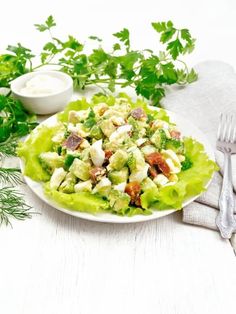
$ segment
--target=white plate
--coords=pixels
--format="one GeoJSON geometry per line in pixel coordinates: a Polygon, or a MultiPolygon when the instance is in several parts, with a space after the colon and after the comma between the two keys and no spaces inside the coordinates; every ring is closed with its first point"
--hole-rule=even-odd
{"type": "MultiPolygon", "coordinates": [[[[43,191],[42,184],[34,181],[25,175],[25,180],[27,184],[34,193],[41,199],[49,205],[67,214],[77,217],[89,220],[110,223],[130,223],[146,221],[156,219],[170,214],[176,211],[172,209],[168,210],[158,211],[154,211],[152,215],[145,216],[141,215],[138,215],[131,217],[115,216],[117,215],[106,213],[93,215],[93,214],[70,210],[62,207],[53,201],[46,198],[43,191]]],[[[171,121],[176,123],[179,129],[184,136],[191,136],[204,145],[206,153],[207,153],[210,159],[215,160],[213,150],[207,139],[203,133],[184,118],[177,114],[166,110],[166,111],[170,117],[171,121]]],[[[51,126],[56,123],[56,115],[54,115],[40,124],[51,126]]],[[[187,200],[183,203],[183,207],[189,204],[195,200],[200,195],[198,195],[187,200]]],[[[24,164],[25,163],[21,162],[21,168],[22,174],[24,171],[24,164]]],[[[206,186],[207,188],[211,181],[210,179],[206,186]]]]}

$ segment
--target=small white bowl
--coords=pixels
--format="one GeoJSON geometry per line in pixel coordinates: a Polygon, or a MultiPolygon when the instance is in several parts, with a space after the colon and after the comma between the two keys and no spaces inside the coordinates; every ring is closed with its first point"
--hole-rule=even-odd
{"type": "Polygon", "coordinates": [[[31,72],[23,75],[17,78],[11,82],[11,89],[13,96],[21,101],[26,109],[30,112],[36,114],[43,115],[55,113],[63,110],[65,106],[70,100],[72,96],[73,92],[73,82],[72,78],[68,75],[62,72],[58,71],[37,71],[35,72],[31,72]],[[21,93],[21,89],[25,87],[26,82],[38,75],[43,75],[41,74],[50,76],[61,80],[65,83],[60,91],[55,93],[50,94],[41,96],[37,95],[28,96],[21,93]]]}

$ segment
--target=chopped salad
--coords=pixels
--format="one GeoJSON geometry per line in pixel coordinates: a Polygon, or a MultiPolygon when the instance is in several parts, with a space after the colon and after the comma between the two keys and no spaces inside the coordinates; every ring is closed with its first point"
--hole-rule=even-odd
{"type": "Polygon", "coordinates": [[[25,174],[36,180],[47,181],[44,187],[46,195],[61,204],[71,209],[93,212],[107,211],[121,215],[150,214],[153,207],[157,209],[180,208],[184,199],[201,192],[215,169],[215,163],[208,158],[201,144],[190,138],[184,138],[177,126],[171,122],[165,110],[161,109],[154,110],[141,100],[134,102],[125,94],[118,97],[95,96],[89,104],[85,99],[69,104],[65,111],[58,115],[58,123],[54,126],[39,126],[18,149],[18,153],[25,161],[25,174]],[[199,162],[203,168],[204,173],[199,173],[199,162]],[[31,158],[28,151],[32,152],[31,158]]]}

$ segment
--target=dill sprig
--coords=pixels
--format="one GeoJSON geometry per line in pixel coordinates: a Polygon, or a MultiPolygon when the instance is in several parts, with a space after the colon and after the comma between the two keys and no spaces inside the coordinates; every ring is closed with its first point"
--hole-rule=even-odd
{"type": "Polygon", "coordinates": [[[19,168],[0,168],[0,183],[4,185],[15,185],[23,183],[21,175],[21,172],[19,168]]]}
{"type": "Polygon", "coordinates": [[[32,207],[26,204],[24,200],[23,194],[17,191],[15,188],[11,187],[4,187],[0,189],[0,225],[11,225],[10,219],[13,218],[20,220],[25,220],[26,218],[30,218],[32,217],[32,213],[31,211],[32,207]]]}
{"type": "Polygon", "coordinates": [[[12,137],[9,137],[7,141],[3,142],[0,143],[0,159],[4,157],[9,157],[16,156],[17,139],[16,138],[11,136],[12,137]]]}
{"type": "MultiPolygon", "coordinates": [[[[27,204],[24,199],[24,195],[17,190],[14,186],[23,183],[21,172],[19,168],[12,168],[0,167],[0,225],[12,226],[11,221],[12,218],[20,220],[24,220],[32,217],[32,207],[27,204]]],[[[4,143],[0,143],[0,162],[6,157],[11,157],[16,156],[17,138],[12,136],[4,143]]]]}

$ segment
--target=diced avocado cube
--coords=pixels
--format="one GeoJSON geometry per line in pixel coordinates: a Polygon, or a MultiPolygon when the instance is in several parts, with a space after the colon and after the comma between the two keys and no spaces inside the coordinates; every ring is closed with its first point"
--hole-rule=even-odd
{"type": "Polygon", "coordinates": [[[83,149],[80,156],[81,160],[86,162],[87,161],[90,159],[90,147],[83,149]]]}
{"type": "Polygon", "coordinates": [[[157,129],[150,139],[153,144],[159,149],[161,149],[165,148],[167,137],[165,131],[162,129],[157,129]]]}
{"type": "Polygon", "coordinates": [[[100,124],[100,127],[105,136],[110,137],[110,135],[114,132],[115,132],[116,129],[111,120],[107,119],[103,120],[100,124]]]}
{"type": "Polygon", "coordinates": [[[74,187],[74,189],[76,193],[83,192],[91,192],[92,190],[92,184],[91,180],[87,180],[87,181],[77,183],[74,187]]]}
{"type": "MultiPolygon", "coordinates": [[[[145,161],[144,156],[140,149],[138,148],[136,148],[132,153],[135,160],[135,169],[139,168],[139,169],[145,166],[145,161]]],[[[131,169],[132,171],[134,170],[132,169],[131,169]]]]}
{"type": "Polygon", "coordinates": [[[125,193],[115,190],[114,190],[109,194],[110,204],[111,208],[115,211],[117,211],[115,212],[124,211],[129,207],[130,199],[129,195],[125,193]]]}
{"type": "Polygon", "coordinates": [[[99,182],[95,187],[93,190],[93,193],[97,193],[101,195],[102,196],[108,197],[109,194],[111,189],[111,181],[107,178],[106,177],[102,178],[99,182]]]}
{"type": "Polygon", "coordinates": [[[127,121],[129,125],[132,125],[132,138],[134,139],[138,139],[139,137],[139,126],[136,120],[131,116],[130,116],[127,121]]]}
{"type": "Polygon", "coordinates": [[[123,182],[126,182],[128,178],[129,172],[128,173],[128,169],[129,168],[125,167],[124,168],[118,171],[116,170],[109,172],[108,176],[111,181],[114,185],[116,185],[123,182]]]}
{"type": "Polygon", "coordinates": [[[141,186],[142,191],[144,191],[148,190],[152,188],[156,188],[156,185],[153,181],[153,180],[148,177],[147,179],[146,177],[146,179],[142,181],[141,186]]]}
{"type": "Polygon", "coordinates": [[[67,194],[75,192],[74,191],[74,187],[76,182],[76,178],[73,174],[69,172],[66,176],[65,179],[60,186],[59,189],[60,192],[67,193],[67,194]]]}
{"type": "Polygon", "coordinates": [[[39,155],[39,160],[43,168],[49,173],[53,173],[54,169],[58,168],[63,167],[64,163],[63,157],[58,155],[56,152],[44,152],[39,155]]]}
{"type": "Polygon", "coordinates": [[[96,125],[95,125],[91,128],[90,133],[90,137],[93,138],[97,139],[98,140],[102,138],[103,136],[103,135],[102,131],[100,127],[96,125]]]}
{"type": "Polygon", "coordinates": [[[136,160],[133,154],[134,153],[131,153],[128,158],[127,163],[128,166],[131,172],[132,171],[136,168],[136,160]]]}
{"type": "Polygon", "coordinates": [[[70,168],[69,167],[69,171],[75,175],[78,178],[84,181],[88,180],[90,177],[90,172],[89,174],[90,168],[91,168],[89,164],[81,160],[76,158],[73,162],[70,168]]]}
{"type": "Polygon", "coordinates": [[[124,166],[126,163],[128,159],[128,155],[125,151],[121,150],[118,150],[110,157],[109,162],[110,160],[109,167],[110,169],[119,170],[121,170],[124,166]]]}

